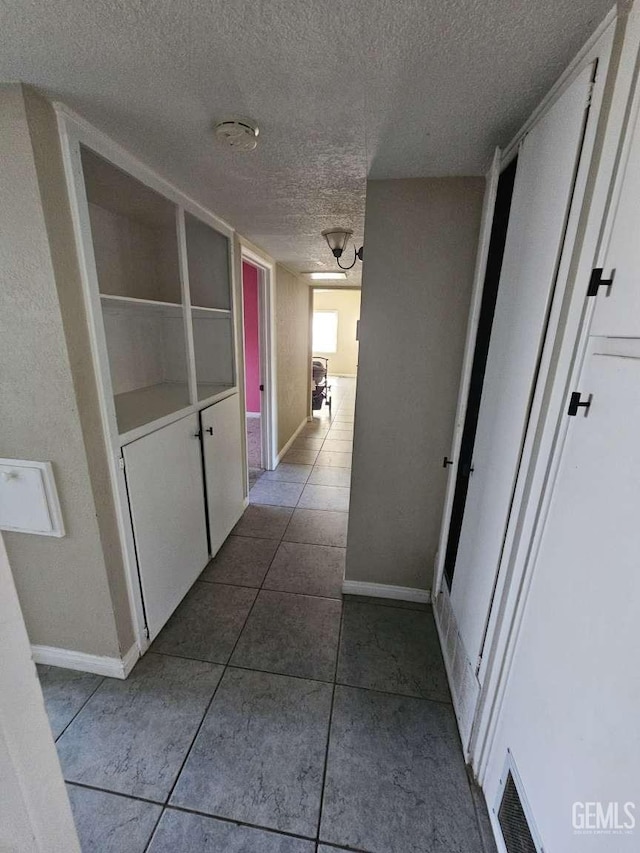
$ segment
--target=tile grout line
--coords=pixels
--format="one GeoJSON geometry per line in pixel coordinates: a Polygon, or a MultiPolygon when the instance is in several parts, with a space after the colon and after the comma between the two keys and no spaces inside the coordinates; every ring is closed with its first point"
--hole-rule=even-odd
{"type": "MultiPolygon", "coordinates": [[[[275,508],[290,509],[294,510],[297,509],[302,509],[315,512],[330,512],[348,514],[348,510],[340,510],[314,509],[304,507],[300,507],[296,504],[295,506],[284,506],[280,504],[254,503],[249,505],[258,507],[265,506],[275,508]]],[[[348,491],[348,487],[343,487],[333,486],[330,488],[342,488],[348,491]]],[[[250,537],[245,536],[245,538],[269,538],[267,537],[250,537]]],[[[340,546],[328,546],[331,547],[342,547],[340,546]]],[[[241,534],[232,534],[235,535],[243,535],[241,534]]],[[[343,471],[347,469],[339,469],[343,471]]]]}
{"type": "Polygon", "coordinates": [[[82,704],[77,711],[54,740],[57,745],[59,740],[65,733],[70,726],[85,707],[90,700],[104,683],[106,677],[104,675],[98,684],[82,704]]]}
{"type": "MultiPolygon", "coordinates": [[[[273,834],[277,836],[285,836],[315,843],[315,836],[304,835],[261,825],[226,816],[199,810],[175,804],[167,804],[160,801],[115,791],[100,787],[72,781],[70,784],[83,789],[107,794],[112,796],[160,807],[161,811],[159,820],[167,810],[180,812],[218,821],[236,826],[241,826],[273,834]]],[[[143,852],[146,853],[156,831],[157,827],[157,822],[143,852]]],[[[358,848],[350,848],[356,852],[358,848]]]]}
{"type": "Polygon", "coordinates": [[[342,605],[341,609],[340,620],[336,650],[336,656],[334,668],[331,700],[324,759],[322,782],[320,791],[318,821],[316,835],[316,845],[320,844],[320,833],[323,809],[323,805],[328,767],[328,761],[334,710],[336,689],[337,675],[344,617],[344,606],[342,605]]]}

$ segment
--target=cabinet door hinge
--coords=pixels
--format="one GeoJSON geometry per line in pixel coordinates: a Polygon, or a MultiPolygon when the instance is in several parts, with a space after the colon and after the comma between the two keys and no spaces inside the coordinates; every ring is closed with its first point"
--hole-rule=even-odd
{"type": "Polygon", "coordinates": [[[608,288],[608,292],[607,295],[610,295],[610,291],[613,283],[613,277],[614,273],[612,272],[610,279],[604,279],[602,276],[603,272],[603,268],[594,268],[592,271],[589,282],[587,293],[587,297],[596,296],[600,287],[603,286],[608,288]]]}
{"type": "Polygon", "coordinates": [[[125,470],[125,460],[123,456],[119,456],[121,457],[118,457],[118,465],[120,469],[125,470]]]}

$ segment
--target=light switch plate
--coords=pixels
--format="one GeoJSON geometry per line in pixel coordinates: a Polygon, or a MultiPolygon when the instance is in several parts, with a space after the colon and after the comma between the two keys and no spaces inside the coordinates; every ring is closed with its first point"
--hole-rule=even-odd
{"type": "Polygon", "coordinates": [[[4,459],[0,457],[0,529],[3,530],[59,537],[63,537],[65,533],[60,506],[51,463],[25,460],[4,459]]]}

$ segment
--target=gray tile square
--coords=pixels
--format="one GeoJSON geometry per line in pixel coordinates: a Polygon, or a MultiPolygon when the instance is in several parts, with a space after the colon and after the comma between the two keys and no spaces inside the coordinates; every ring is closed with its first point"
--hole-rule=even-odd
{"type": "Polygon", "coordinates": [[[223,671],[223,666],[147,653],[139,662],[126,680],[105,679],[96,692],[56,743],[65,779],[147,799],[162,801],[167,797],[223,671]]]}
{"type": "Polygon", "coordinates": [[[322,450],[317,456],[316,465],[323,467],[335,467],[350,468],[352,464],[352,453],[339,452],[333,451],[326,451],[322,450]]]}
{"type": "Polygon", "coordinates": [[[349,685],[448,702],[450,696],[436,628],[432,614],[405,609],[346,601],[344,605],[344,614],[338,670],[338,681],[349,685]]]}
{"type": "Polygon", "coordinates": [[[292,449],[287,452],[282,461],[288,464],[296,464],[313,465],[315,462],[318,455],[318,450],[294,450],[292,449]]]}
{"type": "Polygon", "coordinates": [[[312,471],[312,466],[308,465],[290,464],[281,462],[274,471],[265,471],[261,478],[267,481],[281,481],[299,483],[305,483],[312,471]]]}
{"type": "Polygon", "coordinates": [[[67,789],[82,853],[143,853],[162,811],[162,806],[102,791],[84,788],[69,784],[67,789]]]}
{"type": "Polygon", "coordinates": [[[327,439],[330,440],[348,441],[353,442],[354,431],[346,424],[344,424],[344,429],[340,429],[337,427],[332,427],[327,434],[327,439]]]}
{"type": "Polygon", "coordinates": [[[351,469],[349,468],[315,466],[312,470],[307,482],[308,485],[325,485],[349,488],[351,484],[351,469]]]}
{"type": "Polygon", "coordinates": [[[300,509],[296,509],[294,512],[284,537],[284,541],[289,541],[333,546],[338,547],[346,547],[347,539],[348,513],[340,512],[300,509]]]}
{"type": "Polygon", "coordinates": [[[479,853],[481,843],[454,715],[450,705],[338,686],[335,694],[320,835],[322,841],[379,853],[398,851],[405,853],[479,853]]]}
{"type": "Polygon", "coordinates": [[[54,739],[58,737],[102,681],[102,676],[50,666],[38,665],[37,670],[51,729],[54,739]]]}
{"type": "Polygon", "coordinates": [[[300,435],[324,437],[330,428],[330,421],[326,418],[321,419],[314,417],[313,421],[309,421],[303,429],[300,435]]]}
{"type": "Polygon", "coordinates": [[[297,834],[315,837],[319,812],[326,743],[332,692],[332,685],[303,679],[236,669],[227,669],[173,793],[171,803],[199,811],[297,834]]]}
{"type": "Polygon", "coordinates": [[[155,640],[152,647],[152,651],[217,663],[226,664],[243,627],[257,593],[256,589],[213,583],[202,583],[196,582],[155,640]]]}
{"type": "Polygon", "coordinates": [[[282,542],[264,582],[264,588],[310,595],[323,596],[340,599],[345,570],[345,549],[309,544],[282,542]]]}
{"type": "Polygon", "coordinates": [[[292,450],[319,450],[322,448],[324,441],[324,437],[318,436],[302,435],[295,440],[291,447],[292,450]]]}
{"type": "Polygon", "coordinates": [[[149,849],[149,853],[314,853],[315,848],[314,842],[283,835],[276,832],[259,829],[200,815],[182,812],[169,808],[163,814],[149,849]]]}
{"type": "Polygon", "coordinates": [[[339,486],[307,484],[304,488],[299,500],[298,506],[301,508],[321,510],[331,510],[343,512],[348,512],[350,495],[350,488],[338,487],[339,486]]]}
{"type": "Polygon", "coordinates": [[[249,668],[326,681],[332,681],[334,677],[341,613],[341,601],[263,590],[259,595],[231,658],[230,664],[249,668]]]}
{"type": "Polygon", "coordinates": [[[325,451],[351,453],[353,448],[353,441],[346,439],[327,438],[321,447],[325,451]]]}
{"type": "Polygon", "coordinates": [[[250,505],[245,511],[242,517],[231,532],[236,535],[259,538],[281,539],[285,531],[293,512],[293,508],[255,505],[250,505]]]}
{"type": "Polygon", "coordinates": [[[295,507],[304,488],[304,484],[281,481],[266,481],[261,478],[253,487],[249,494],[249,499],[252,504],[264,504],[276,506],[295,507]]]}
{"type": "Polygon", "coordinates": [[[260,587],[278,547],[278,541],[273,539],[262,539],[231,535],[227,539],[216,556],[208,565],[200,576],[201,581],[225,583],[249,587],[260,587]]]}

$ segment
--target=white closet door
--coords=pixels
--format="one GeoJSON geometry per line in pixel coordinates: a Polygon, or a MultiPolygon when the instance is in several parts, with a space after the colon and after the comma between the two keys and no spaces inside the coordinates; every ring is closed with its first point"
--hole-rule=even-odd
{"type": "MultiPolygon", "coordinates": [[[[604,335],[626,337],[640,337],[640,238],[640,111],[637,111],[628,152],[628,158],[619,178],[619,193],[615,215],[615,222],[607,251],[606,265],[602,275],[603,279],[610,279],[613,275],[613,285],[609,293],[605,287],[599,287],[596,306],[590,331],[591,335],[604,335]]],[[[636,111],[640,105],[636,102],[636,111]]]]}
{"type": "Polygon", "coordinates": [[[244,511],[242,432],[239,395],[235,394],[205,409],[201,413],[209,527],[211,554],[215,555],[244,511]]]}
{"type": "MultiPolygon", "coordinates": [[[[531,573],[532,581],[493,749],[491,778],[499,777],[508,747],[515,758],[547,849],[567,853],[638,851],[638,828],[629,835],[587,838],[575,833],[570,820],[572,805],[587,790],[589,801],[616,802],[632,801],[638,789],[637,768],[640,761],[638,649],[640,645],[639,599],[640,502],[640,358],[595,353],[588,360],[576,390],[593,398],[586,418],[581,408],[570,424],[539,550],[531,573]],[[562,771],[550,773],[551,764],[562,771]]],[[[602,349],[614,352],[615,347],[603,341],[602,349]]]]}
{"type": "Polygon", "coordinates": [[[144,605],[150,637],[154,638],[190,588],[208,561],[203,481],[198,416],[194,413],[123,447],[125,468],[144,605]]]}
{"type": "Polygon", "coordinates": [[[473,472],[469,485],[451,593],[451,602],[469,660],[474,661],[479,656],[496,576],[528,415],[528,411],[557,271],[581,147],[593,68],[586,68],[527,135],[520,149],[503,263],[489,349],[473,457],[473,472]]]}

